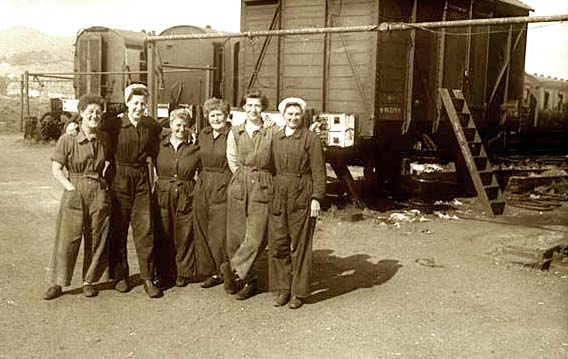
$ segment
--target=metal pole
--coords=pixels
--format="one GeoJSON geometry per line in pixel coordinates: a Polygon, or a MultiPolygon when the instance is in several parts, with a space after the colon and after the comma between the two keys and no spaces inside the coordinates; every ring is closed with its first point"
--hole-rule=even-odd
{"type": "MultiPolygon", "coordinates": [[[[108,72],[103,71],[99,72],[95,71],[88,72],[61,72],[39,73],[29,73],[29,76],[38,76],[45,77],[55,75],[82,75],[86,76],[91,75],[112,75],[143,74],[147,74],[150,72],[148,71],[106,71],[108,72]]],[[[193,67],[195,68],[181,69],[176,68],[169,70],[164,70],[161,72],[168,73],[174,73],[195,71],[210,70],[214,70],[214,67],[193,67]]]]}
{"type": "Polygon", "coordinates": [[[161,64],[162,69],[163,68],[177,69],[192,70],[198,70],[213,71],[217,69],[216,67],[206,66],[187,66],[183,65],[167,64],[161,64]]]}
{"type": "Polygon", "coordinates": [[[201,39],[224,38],[238,38],[247,37],[272,36],[308,35],[332,33],[373,32],[405,31],[415,29],[429,29],[452,28],[475,26],[500,25],[520,24],[531,23],[568,21],[568,14],[561,15],[526,17],[528,16],[484,19],[458,20],[416,23],[382,23],[378,25],[313,28],[273,30],[249,31],[236,33],[226,32],[191,34],[166,35],[158,36],[149,36],[145,39],[150,42],[163,41],[201,39]]]}

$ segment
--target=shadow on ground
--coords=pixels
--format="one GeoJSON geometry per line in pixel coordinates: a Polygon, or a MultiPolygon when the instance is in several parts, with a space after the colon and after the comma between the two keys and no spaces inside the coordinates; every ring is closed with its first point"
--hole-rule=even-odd
{"type": "Polygon", "coordinates": [[[361,288],[369,288],[381,285],[389,281],[398,271],[403,266],[396,260],[388,259],[379,261],[376,263],[369,261],[370,256],[366,254],[358,254],[346,257],[334,256],[332,250],[317,250],[313,252],[313,271],[311,288],[313,293],[308,299],[308,303],[315,303],[334,298],[361,288]]]}

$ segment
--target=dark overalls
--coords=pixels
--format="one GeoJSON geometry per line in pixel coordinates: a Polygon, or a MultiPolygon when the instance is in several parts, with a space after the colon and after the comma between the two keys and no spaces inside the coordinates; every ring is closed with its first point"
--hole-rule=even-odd
{"type": "Polygon", "coordinates": [[[215,269],[215,274],[220,274],[220,265],[227,261],[226,244],[227,200],[227,190],[232,174],[227,163],[226,153],[227,135],[230,129],[226,127],[221,130],[218,136],[214,138],[212,129],[208,126],[199,134],[199,150],[198,155],[202,166],[194,193],[193,202],[195,233],[196,241],[207,244],[215,269]]]}
{"type": "Polygon", "coordinates": [[[87,283],[97,282],[108,269],[108,254],[107,239],[109,227],[110,206],[111,202],[107,184],[103,178],[103,171],[105,164],[112,156],[108,137],[103,133],[98,133],[96,138],[88,139],[82,131],[76,136],[65,134],[58,139],[52,160],[59,163],[68,170],[70,180],[76,188],[74,191],[64,191],[61,202],[56,222],[55,243],[50,265],[52,276],[52,284],[62,286],[70,286],[73,272],[82,238],[84,240],[83,281],[87,283]]]}
{"type": "Polygon", "coordinates": [[[115,280],[128,279],[129,271],[127,256],[127,241],[129,224],[132,224],[134,241],[140,269],[140,277],[144,280],[152,280],[154,268],[153,249],[153,232],[151,210],[151,196],[147,158],[151,158],[155,161],[162,127],[153,119],[149,117],[143,117],[139,122],[136,127],[131,124],[126,113],[122,118],[115,118],[105,123],[103,128],[110,136],[115,148],[115,166],[116,173],[112,182],[111,192],[113,209],[111,215],[111,251],[110,255],[111,263],[111,275],[115,280]]]}
{"type": "Polygon", "coordinates": [[[273,189],[272,181],[273,165],[271,151],[271,143],[275,130],[261,128],[255,132],[251,138],[245,129],[245,123],[232,128],[237,148],[238,169],[234,174],[229,186],[228,195],[227,230],[227,251],[231,267],[240,278],[248,282],[254,280],[256,276],[251,270],[257,258],[266,247],[266,234],[269,202],[273,189]]]}
{"type": "Polygon", "coordinates": [[[194,238],[192,204],[193,206],[194,177],[199,165],[199,159],[197,155],[199,147],[194,144],[185,142],[181,143],[176,151],[170,141],[169,136],[162,141],[157,159],[157,167],[158,180],[156,188],[160,213],[159,232],[157,247],[158,273],[162,279],[180,277],[196,279],[213,273],[213,265],[204,243],[199,245],[194,238]]]}
{"type": "Polygon", "coordinates": [[[310,207],[312,199],[322,200],[325,195],[325,165],[321,143],[317,135],[303,127],[296,130],[291,136],[287,137],[283,129],[279,130],[274,139],[272,148],[276,173],[274,179],[274,196],[271,204],[269,220],[269,276],[270,290],[279,293],[289,293],[293,296],[300,297],[306,297],[310,295],[309,282],[312,259],[312,238],[316,219],[310,217],[310,207]]]}

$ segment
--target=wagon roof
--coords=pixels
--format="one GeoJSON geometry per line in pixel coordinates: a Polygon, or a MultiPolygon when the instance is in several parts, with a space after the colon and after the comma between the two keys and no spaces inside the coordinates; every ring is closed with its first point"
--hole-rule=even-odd
{"type": "Polygon", "coordinates": [[[204,28],[191,25],[177,25],[166,29],[161,32],[160,35],[167,35],[173,32],[194,33],[214,33],[219,31],[217,31],[207,27],[204,28]],[[183,30],[187,30],[188,31],[183,31],[183,30]]]}
{"type": "Polygon", "coordinates": [[[146,33],[127,30],[117,29],[100,26],[94,26],[86,29],[82,29],[77,35],[77,39],[82,34],[86,32],[114,32],[126,42],[124,43],[133,44],[131,43],[138,44],[144,41],[147,35],[146,33]]]}
{"type": "Polygon", "coordinates": [[[524,3],[518,0],[498,0],[499,2],[514,6],[531,11],[535,11],[531,7],[524,3]]]}

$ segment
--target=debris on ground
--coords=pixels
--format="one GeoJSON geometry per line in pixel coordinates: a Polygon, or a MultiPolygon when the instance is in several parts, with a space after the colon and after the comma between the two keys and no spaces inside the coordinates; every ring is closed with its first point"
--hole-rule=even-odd
{"type": "Polygon", "coordinates": [[[550,266],[555,253],[560,253],[564,251],[568,248],[568,238],[562,233],[554,234],[540,235],[522,238],[522,240],[515,240],[493,250],[492,254],[497,261],[513,263],[522,265],[542,270],[548,270],[550,266]]]}
{"type": "Polygon", "coordinates": [[[515,207],[532,210],[541,211],[550,211],[560,207],[568,202],[568,182],[563,181],[561,182],[554,182],[544,185],[538,186],[531,190],[524,193],[506,193],[506,200],[508,205],[515,207]]]}
{"type": "Polygon", "coordinates": [[[449,215],[449,214],[438,211],[434,211],[434,216],[435,214],[438,218],[448,220],[459,220],[459,216],[458,218],[455,214],[453,215],[449,215]]]}
{"type": "Polygon", "coordinates": [[[410,175],[419,175],[425,173],[447,173],[456,172],[455,163],[451,162],[447,164],[431,163],[425,163],[412,162],[410,165],[410,175]]]}
{"type": "Polygon", "coordinates": [[[417,264],[428,267],[435,268],[444,268],[444,266],[439,264],[436,264],[435,259],[430,257],[424,257],[420,258],[417,258],[415,261],[417,264]]]}

